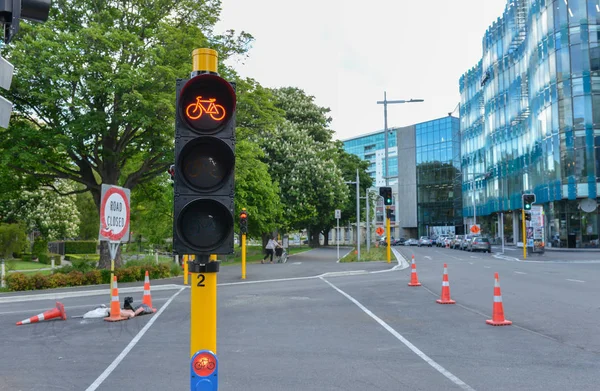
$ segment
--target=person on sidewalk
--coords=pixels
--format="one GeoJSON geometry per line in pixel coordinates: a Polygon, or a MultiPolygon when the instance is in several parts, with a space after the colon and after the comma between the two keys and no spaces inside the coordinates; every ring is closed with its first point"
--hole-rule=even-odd
{"type": "Polygon", "coordinates": [[[264,262],[270,255],[270,262],[272,265],[273,261],[274,251],[277,247],[281,247],[281,246],[276,240],[269,236],[269,240],[265,247],[266,253],[264,257],[261,261],[261,263],[265,263],[264,262]]]}

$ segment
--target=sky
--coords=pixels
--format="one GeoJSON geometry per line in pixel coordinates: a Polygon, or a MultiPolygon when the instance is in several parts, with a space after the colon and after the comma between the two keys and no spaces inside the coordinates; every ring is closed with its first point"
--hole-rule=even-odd
{"type": "MultiPolygon", "coordinates": [[[[315,98],[315,104],[331,109],[332,128],[335,132],[334,138],[342,140],[383,129],[384,125],[383,105],[379,104],[386,90],[388,100],[424,99],[423,103],[388,104],[388,127],[404,126],[446,116],[455,109],[460,100],[458,85],[460,76],[475,65],[482,58],[482,39],[486,30],[504,11],[507,0],[301,0],[222,0],[221,18],[214,31],[218,33],[231,29],[250,33],[255,39],[246,58],[237,58],[226,61],[242,76],[256,79],[262,86],[273,88],[291,86],[300,88],[315,98]]],[[[458,116],[458,109],[453,115],[458,116]]]]}

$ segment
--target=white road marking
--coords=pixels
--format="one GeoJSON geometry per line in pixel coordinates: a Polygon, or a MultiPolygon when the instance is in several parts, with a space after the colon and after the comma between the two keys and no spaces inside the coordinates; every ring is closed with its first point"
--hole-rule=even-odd
{"type": "Polygon", "coordinates": [[[97,389],[103,382],[114,370],[139,341],[143,336],[146,332],[170,304],[177,295],[182,292],[186,288],[182,288],[174,294],[147,323],[118,356],[106,369],[85,391],[93,391],[97,389]]]}
{"type": "MultiPolygon", "coordinates": [[[[43,309],[38,309],[24,310],[14,311],[0,312],[0,316],[3,315],[11,314],[26,313],[40,313],[45,311],[49,309],[50,308],[45,308],[43,309]]],[[[81,305],[69,306],[65,305],[65,311],[68,310],[79,308],[90,308],[90,310],[96,308],[95,305],[91,304],[86,304],[88,305],[81,305]]],[[[164,301],[169,299],[166,298],[153,298],[152,301],[155,302],[164,301]]]]}
{"type": "MultiPolygon", "coordinates": [[[[76,297],[98,296],[103,295],[110,296],[110,288],[106,287],[105,289],[62,292],[58,292],[41,294],[36,294],[20,296],[14,296],[0,297],[0,303],[8,303],[29,301],[48,300],[56,300],[65,298],[76,297]]],[[[170,284],[164,285],[156,285],[150,287],[152,292],[158,291],[180,289],[182,285],[170,284]]],[[[119,294],[128,293],[143,292],[143,286],[138,287],[127,287],[123,288],[119,287],[119,294]]]]}
{"type": "Polygon", "coordinates": [[[303,263],[301,262],[294,262],[290,264],[294,265],[299,265],[303,263]]]}
{"type": "Polygon", "coordinates": [[[584,283],[586,282],[582,280],[572,279],[565,279],[568,281],[575,282],[584,283]]]}
{"type": "Polygon", "coordinates": [[[514,273],[519,274],[526,274],[528,273],[518,271],[514,271],[514,273]]]}
{"type": "Polygon", "coordinates": [[[423,257],[430,260],[433,259],[429,256],[425,256],[423,257]]]}
{"type": "Polygon", "coordinates": [[[491,266],[484,266],[484,268],[488,268],[487,269],[491,268],[491,266]]]}
{"type": "Polygon", "coordinates": [[[472,258],[479,259],[479,257],[477,256],[471,255],[470,257],[472,258]]]}
{"type": "Polygon", "coordinates": [[[444,376],[464,390],[471,391],[476,391],[432,359],[424,353],[385,322],[374,314],[355,299],[322,277],[321,279],[357,306],[378,323],[424,361],[444,376]]]}

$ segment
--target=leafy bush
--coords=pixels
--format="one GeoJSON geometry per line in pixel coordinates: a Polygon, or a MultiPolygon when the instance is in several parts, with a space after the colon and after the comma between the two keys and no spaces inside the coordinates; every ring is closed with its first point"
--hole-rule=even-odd
{"type": "Polygon", "coordinates": [[[13,256],[13,253],[20,253],[25,250],[27,243],[27,237],[24,226],[20,224],[0,224],[0,257],[5,259],[13,256]]]}
{"type": "Polygon", "coordinates": [[[100,258],[100,254],[66,254],[64,258],[70,261],[77,260],[85,260],[94,264],[98,262],[100,258]]]}
{"type": "Polygon", "coordinates": [[[181,266],[177,264],[173,263],[170,267],[170,274],[172,277],[176,277],[180,275],[182,272],[181,266]]]}
{"type": "Polygon", "coordinates": [[[33,259],[33,255],[30,253],[23,253],[21,257],[21,260],[24,261],[32,261],[33,259]]]}
{"type": "Polygon", "coordinates": [[[65,254],[95,254],[97,249],[97,241],[66,241],[65,244],[65,254]]]}
{"type": "Polygon", "coordinates": [[[102,282],[102,275],[100,271],[101,270],[93,270],[86,272],[84,275],[84,284],[87,285],[92,285],[101,284],[102,282]]]}
{"type": "Polygon", "coordinates": [[[68,275],[61,273],[54,273],[56,274],[52,274],[49,278],[49,288],[51,288],[64,287],[68,285],[68,281],[69,281],[68,275]]]}
{"type": "Polygon", "coordinates": [[[81,271],[74,270],[67,274],[67,284],[70,286],[77,286],[84,285],[84,273],[80,272],[81,271]]]}
{"type": "Polygon", "coordinates": [[[118,282],[134,282],[140,280],[141,268],[138,266],[127,266],[129,267],[120,268],[115,270],[115,274],[118,282]]]}
{"type": "Polygon", "coordinates": [[[111,282],[111,271],[107,269],[102,269],[100,270],[101,276],[101,283],[104,284],[110,284],[111,282]]]}
{"type": "Polygon", "coordinates": [[[47,255],[48,251],[48,241],[42,237],[36,237],[34,241],[33,250],[32,252],[34,256],[40,258],[40,262],[44,263],[46,262],[42,262],[41,256],[43,255],[47,255]]]}
{"type": "Polygon", "coordinates": [[[39,253],[38,255],[37,253],[38,261],[38,262],[43,264],[50,265],[50,257],[48,253],[39,253]]]}
{"type": "Polygon", "coordinates": [[[31,288],[34,289],[46,289],[50,287],[50,282],[48,276],[40,274],[41,273],[36,273],[29,277],[31,288]]]}
{"type": "Polygon", "coordinates": [[[13,291],[23,291],[32,289],[31,282],[30,278],[26,274],[17,272],[13,273],[7,275],[5,279],[8,288],[13,291]]]}
{"type": "Polygon", "coordinates": [[[76,259],[78,260],[73,259],[72,262],[71,260],[73,269],[81,272],[84,273],[88,272],[92,270],[95,270],[96,261],[91,262],[85,259],[76,259]]]}

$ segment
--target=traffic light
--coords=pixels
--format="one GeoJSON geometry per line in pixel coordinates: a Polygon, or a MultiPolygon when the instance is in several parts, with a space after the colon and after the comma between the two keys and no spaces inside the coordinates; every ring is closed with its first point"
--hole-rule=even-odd
{"type": "Polygon", "coordinates": [[[523,202],[523,209],[527,211],[527,210],[531,210],[533,204],[535,203],[536,199],[535,194],[523,194],[522,198],[523,202]]]}
{"type": "Polygon", "coordinates": [[[176,91],[174,218],[173,247],[176,253],[205,255],[233,253],[234,213],[235,121],[236,100],[235,85],[227,81],[214,72],[194,71],[190,79],[177,79],[176,91]]]}
{"type": "Polygon", "coordinates": [[[241,234],[247,234],[248,232],[248,219],[247,221],[248,216],[247,212],[245,208],[242,208],[242,212],[240,214],[240,230],[241,234]]]}
{"type": "Polygon", "coordinates": [[[527,221],[531,221],[531,213],[525,213],[525,220],[527,221]]]}
{"type": "Polygon", "coordinates": [[[384,205],[393,205],[392,200],[392,188],[390,187],[380,187],[380,197],[381,195],[384,199],[384,205]]]}
{"type": "Polygon", "coordinates": [[[12,40],[18,31],[19,27],[19,23],[21,19],[38,22],[45,22],[48,18],[50,8],[51,4],[51,0],[0,0],[0,21],[3,25],[4,31],[4,41],[6,45],[12,40]]]}

